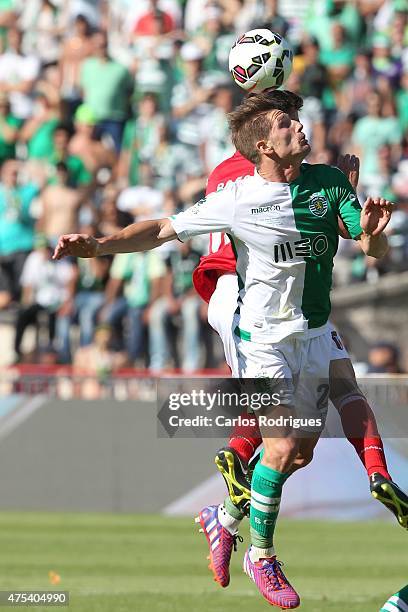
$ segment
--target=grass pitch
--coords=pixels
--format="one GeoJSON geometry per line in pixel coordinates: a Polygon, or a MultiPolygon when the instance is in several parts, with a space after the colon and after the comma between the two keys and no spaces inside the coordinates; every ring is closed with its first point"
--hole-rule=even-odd
{"type": "MultiPolygon", "coordinates": [[[[172,519],[156,516],[89,514],[0,513],[0,590],[64,589],[70,591],[71,607],[59,609],[77,612],[252,612],[275,610],[262,600],[255,587],[241,570],[241,562],[248,539],[246,529],[242,533],[246,539],[233,556],[231,585],[225,590],[213,582],[206,561],[207,548],[204,536],[198,533],[192,519],[172,519]],[[56,586],[49,583],[50,570],[61,576],[61,582],[56,586]]],[[[378,612],[381,605],[392,593],[408,582],[407,535],[396,525],[389,523],[340,523],[281,521],[278,528],[277,546],[285,565],[285,571],[302,596],[301,612],[378,612]]],[[[56,608],[35,607],[40,611],[48,611],[56,608]]]]}

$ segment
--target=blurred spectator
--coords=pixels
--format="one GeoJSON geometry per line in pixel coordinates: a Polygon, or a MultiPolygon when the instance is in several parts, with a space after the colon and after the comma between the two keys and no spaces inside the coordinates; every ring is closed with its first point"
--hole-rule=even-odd
{"type": "Polygon", "coordinates": [[[87,170],[94,175],[102,168],[111,168],[115,162],[116,158],[113,148],[104,138],[98,139],[95,132],[96,119],[92,110],[86,104],[82,104],[77,109],[74,116],[74,134],[70,140],[68,149],[70,154],[82,160],[87,170]]]}
{"type": "Polygon", "coordinates": [[[28,53],[35,53],[39,58],[43,65],[58,61],[61,54],[61,36],[67,24],[64,12],[60,5],[49,0],[28,0],[25,4],[20,20],[20,25],[25,32],[24,41],[24,50],[28,53]]]}
{"type": "Polygon", "coordinates": [[[352,136],[354,128],[355,118],[351,113],[347,115],[341,116],[329,127],[327,139],[329,146],[337,153],[347,153],[351,151],[355,152],[355,148],[352,142],[352,136]]]}
{"type": "Polygon", "coordinates": [[[37,230],[44,234],[51,245],[55,246],[61,234],[77,232],[78,226],[78,213],[82,200],[83,194],[79,191],[73,188],[68,185],[69,178],[69,174],[67,166],[63,161],[56,164],[56,172],[53,184],[47,185],[41,194],[41,215],[37,225],[37,230]]]}
{"type": "Polygon", "coordinates": [[[13,160],[6,160],[1,169],[0,180],[0,309],[9,305],[11,301],[19,299],[20,291],[20,277],[26,258],[33,248],[34,240],[34,220],[30,211],[33,200],[38,194],[38,186],[31,184],[19,184],[19,174],[20,164],[13,160]]]}
{"type": "Polygon", "coordinates": [[[356,55],[353,70],[345,82],[342,89],[341,94],[338,99],[340,110],[345,114],[353,113],[359,117],[365,115],[367,110],[367,98],[374,88],[375,84],[375,80],[372,73],[371,59],[370,52],[363,50],[359,50],[356,55]]]}
{"type": "Polygon", "coordinates": [[[8,29],[14,26],[17,22],[18,17],[17,4],[15,0],[2,0],[0,7],[0,53],[2,53],[6,46],[7,37],[7,33],[8,29]]]}
{"type": "Polygon", "coordinates": [[[55,182],[55,177],[57,164],[61,162],[65,163],[68,171],[68,185],[72,187],[80,187],[88,185],[92,180],[92,174],[86,168],[82,159],[74,155],[70,155],[69,146],[72,135],[70,128],[66,124],[61,123],[56,126],[53,136],[52,146],[46,158],[49,166],[49,172],[51,176],[51,181],[55,182]]]}
{"type": "Polygon", "coordinates": [[[385,343],[379,343],[375,345],[369,350],[368,359],[368,365],[369,363],[368,372],[371,373],[379,373],[398,374],[403,372],[400,366],[400,356],[398,348],[395,345],[383,342],[385,343]]]}
{"type": "Polygon", "coordinates": [[[372,49],[372,66],[374,77],[379,76],[384,76],[394,88],[398,85],[401,71],[401,63],[394,58],[391,53],[391,40],[385,35],[378,34],[373,38],[372,49]]]}
{"type": "Polygon", "coordinates": [[[97,320],[97,315],[104,303],[105,289],[108,279],[111,257],[101,257],[93,259],[78,259],[72,277],[72,281],[64,301],[61,305],[57,322],[58,348],[61,363],[69,363],[71,359],[71,330],[73,323],[78,322],[80,331],[80,346],[89,345],[92,341],[97,320]]]}
{"type": "Polygon", "coordinates": [[[123,137],[122,148],[118,166],[118,177],[124,185],[137,185],[139,181],[139,164],[142,162],[151,163],[154,158],[161,139],[161,133],[164,128],[165,121],[163,115],[158,112],[158,103],[157,98],[154,94],[146,93],[140,100],[138,106],[138,114],[136,119],[130,119],[126,124],[123,137]]]}
{"type": "MultiPolygon", "coordinates": [[[[334,38],[340,35],[340,29],[333,33],[333,26],[340,26],[342,30],[341,36],[349,41],[351,46],[354,46],[357,42],[361,33],[362,27],[362,20],[358,4],[361,3],[350,2],[343,0],[310,0],[308,3],[309,13],[306,17],[304,25],[308,32],[317,39],[322,50],[324,51],[338,48],[338,43],[334,38]]],[[[373,7],[372,0],[369,1],[373,7]]],[[[337,53],[338,57],[337,60],[341,59],[337,53]]],[[[384,0],[379,0],[380,4],[384,0]]]]}
{"type": "Polygon", "coordinates": [[[22,296],[17,315],[14,348],[17,360],[22,360],[21,343],[27,326],[37,324],[38,317],[41,312],[46,313],[48,320],[48,345],[52,345],[55,335],[55,325],[58,310],[67,297],[68,287],[73,275],[73,266],[68,260],[54,261],[52,257],[53,249],[44,236],[38,235],[35,242],[34,249],[26,259],[21,276],[22,296]]]}
{"type": "Polygon", "coordinates": [[[219,87],[213,97],[213,104],[206,117],[203,121],[202,130],[203,130],[202,137],[204,152],[205,173],[208,175],[218,164],[233,154],[235,150],[232,143],[227,118],[227,114],[233,110],[233,93],[230,87],[219,87]]]}
{"type": "Polygon", "coordinates": [[[189,42],[182,46],[180,54],[184,64],[184,73],[182,81],[174,87],[171,103],[173,112],[173,116],[176,122],[176,136],[179,142],[188,148],[189,153],[193,157],[199,158],[200,154],[199,149],[202,124],[209,110],[209,100],[214,92],[214,85],[206,79],[202,71],[203,52],[196,44],[189,42]]]}
{"type": "Polygon", "coordinates": [[[145,322],[149,316],[149,311],[155,308],[155,302],[163,292],[163,281],[166,269],[160,255],[155,251],[151,252],[120,254],[115,256],[110,273],[110,277],[106,290],[105,304],[101,315],[104,320],[117,330],[118,337],[122,335],[122,329],[123,319],[126,318],[127,327],[126,344],[128,355],[133,363],[143,355],[144,347],[144,336],[145,322]]]}
{"type": "Polygon", "coordinates": [[[53,105],[47,96],[43,93],[39,91],[35,97],[35,103],[32,115],[25,122],[20,133],[20,138],[27,146],[27,156],[31,159],[45,159],[51,155],[53,147],[53,137],[55,130],[61,119],[61,117],[58,106],[53,105]]]}
{"type": "MultiPolygon", "coordinates": [[[[408,158],[404,155],[400,161],[399,161],[396,169],[397,171],[393,174],[391,183],[393,191],[400,200],[406,204],[408,201],[408,158]]],[[[404,207],[403,212],[406,216],[407,214],[406,207],[404,207]]]]}
{"type": "Polygon", "coordinates": [[[108,235],[116,233],[128,225],[133,222],[133,217],[129,214],[118,209],[116,204],[118,193],[117,189],[113,184],[109,184],[104,188],[100,209],[99,229],[103,235],[108,235]]]}
{"type": "Polygon", "coordinates": [[[73,34],[65,40],[62,49],[60,64],[60,74],[62,97],[66,102],[69,114],[74,114],[76,107],[81,103],[81,90],[80,77],[83,60],[92,54],[92,32],[90,24],[84,15],[78,15],[75,19],[73,27],[73,34]]]}
{"type": "Polygon", "coordinates": [[[128,100],[133,88],[133,83],[130,74],[126,68],[109,57],[108,50],[108,38],[106,32],[100,31],[93,35],[92,39],[93,47],[92,55],[82,63],[80,81],[82,89],[84,101],[92,111],[97,121],[97,127],[100,134],[109,134],[117,151],[120,151],[123,128],[128,112],[128,100]]]}
{"type": "Polygon", "coordinates": [[[302,96],[315,98],[319,100],[322,98],[325,89],[327,85],[327,71],[319,59],[319,45],[315,39],[308,39],[303,43],[302,48],[303,69],[301,75],[300,92],[302,96]]]}
{"type": "MultiPolygon", "coordinates": [[[[193,202],[195,194],[198,195],[205,190],[206,181],[207,179],[203,168],[204,161],[200,155],[191,155],[190,148],[182,144],[174,141],[171,137],[169,126],[167,126],[160,132],[160,142],[156,151],[156,155],[151,161],[150,171],[153,176],[153,183],[154,187],[166,193],[175,192],[179,192],[179,198],[184,202],[193,202]]],[[[199,134],[201,139],[202,133],[199,134]]]]}
{"type": "Polygon", "coordinates": [[[7,94],[4,92],[0,92],[0,167],[5,160],[15,158],[16,149],[15,145],[19,134],[19,129],[21,125],[21,120],[17,119],[11,112],[11,108],[7,94]]]}
{"type": "Polygon", "coordinates": [[[64,115],[61,91],[60,72],[59,64],[53,63],[43,67],[39,78],[36,83],[35,92],[41,92],[48,99],[50,106],[56,109],[64,115]]]}
{"type": "Polygon", "coordinates": [[[39,74],[40,64],[37,57],[33,55],[25,55],[22,51],[22,32],[18,29],[14,27],[8,30],[7,37],[7,47],[5,52],[0,55],[0,91],[9,95],[12,113],[18,118],[23,119],[29,117],[32,112],[33,106],[32,92],[35,81],[39,74]]]}
{"type": "Polygon", "coordinates": [[[182,9],[179,0],[159,0],[156,2],[152,2],[152,0],[139,0],[136,4],[129,9],[126,16],[128,21],[133,29],[138,22],[143,16],[148,14],[155,10],[164,13],[170,17],[174,25],[179,25],[181,19],[182,9]]]}
{"type": "Polygon", "coordinates": [[[164,295],[155,301],[149,310],[150,368],[154,371],[161,371],[168,366],[172,356],[177,367],[181,367],[184,372],[193,372],[200,368],[200,301],[192,285],[192,272],[198,264],[201,254],[191,247],[191,241],[177,244],[177,249],[171,251],[167,259],[167,275],[164,295]],[[181,335],[181,357],[176,350],[176,342],[170,342],[169,326],[177,326],[181,335]]]}
{"type": "Polygon", "coordinates": [[[168,111],[174,79],[172,62],[174,54],[174,46],[171,40],[160,35],[156,38],[152,37],[138,37],[134,42],[132,46],[133,66],[133,70],[135,74],[135,90],[138,96],[149,93],[153,93],[157,96],[162,109],[168,111]]]}
{"type": "Polygon", "coordinates": [[[279,12],[279,0],[264,0],[264,5],[261,10],[258,3],[258,13],[251,24],[251,28],[263,27],[279,33],[283,36],[286,37],[289,28],[289,24],[284,17],[281,16],[279,12]]]}
{"type": "Polygon", "coordinates": [[[396,101],[400,126],[402,132],[406,132],[408,129],[408,65],[404,70],[401,79],[401,86],[400,90],[396,94],[396,101]]]}
{"type": "Polygon", "coordinates": [[[330,48],[322,49],[320,57],[321,63],[326,67],[328,74],[330,87],[335,91],[347,76],[350,72],[353,64],[355,53],[353,47],[347,39],[346,31],[340,23],[334,22],[331,27],[332,43],[330,48]]]}
{"type": "Polygon", "coordinates": [[[391,27],[390,38],[392,56],[395,58],[401,59],[405,48],[407,46],[408,38],[407,32],[408,20],[408,6],[405,0],[399,1],[394,2],[394,15],[391,27]]]}
{"type": "Polygon", "coordinates": [[[80,16],[84,16],[86,20],[90,23],[93,28],[105,28],[107,23],[107,16],[109,4],[107,0],[71,0],[68,5],[69,17],[71,20],[75,20],[80,16]]]}
{"type": "Polygon", "coordinates": [[[208,72],[219,73],[221,81],[225,82],[225,75],[228,68],[228,59],[229,51],[235,41],[235,34],[225,28],[222,21],[223,12],[220,7],[213,5],[208,5],[205,9],[204,16],[204,20],[201,26],[194,35],[193,40],[194,44],[201,48],[204,55],[203,64],[203,69],[208,72]]]}
{"type": "Polygon", "coordinates": [[[185,4],[185,8],[184,25],[186,30],[189,34],[193,34],[200,28],[203,23],[205,19],[205,10],[208,5],[208,0],[186,0],[185,4]]]}
{"type": "Polygon", "coordinates": [[[156,23],[158,20],[161,24],[160,31],[161,35],[171,32],[175,27],[175,23],[173,17],[165,11],[159,8],[160,0],[149,0],[149,6],[150,4],[148,11],[139,16],[134,27],[134,34],[141,36],[150,36],[157,35],[157,27],[156,23]]]}
{"type": "Polygon", "coordinates": [[[140,181],[137,185],[123,190],[118,197],[117,206],[120,211],[130,214],[139,221],[152,218],[159,218],[173,213],[170,211],[165,211],[166,206],[169,202],[166,199],[166,194],[154,186],[154,181],[153,170],[149,164],[145,162],[139,166],[140,181]]]}
{"type": "Polygon", "coordinates": [[[396,195],[392,188],[392,177],[395,172],[392,155],[392,150],[390,145],[383,145],[378,149],[377,158],[378,169],[376,174],[373,174],[370,178],[370,194],[374,197],[383,197],[392,201],[396,201],[396,195]]]}
{"type": "Polygon", "coordinates": [[[367,189],[370,184],[371,177],[375,176],[378,172],[378,151],[380,147],[387,144],[391,145],[394,157],[398,156],[399,145],[401,138],[401,131],[396,117],[385,117],[381,97],[378,92],[373,91],[367,98],[367,115],[358,119],[354,127],[352,138],[355,149],[354,153],[359,154],[361,158],[361,165],[360,178],[363,188],[367,189]]]}
{"type": "Polygon", "coordinates": [[[73,367],[74,376],[80,377],[77,382],[78,390],[78,394],[85,399],[96,399],[103,396],[103,390],[107,382],[110,375],[126,364],[126,354],[111,350],[112,330],[108,324],[101,324],[96,328],[92,344],[78,348],[74,356],[73,367]]]}

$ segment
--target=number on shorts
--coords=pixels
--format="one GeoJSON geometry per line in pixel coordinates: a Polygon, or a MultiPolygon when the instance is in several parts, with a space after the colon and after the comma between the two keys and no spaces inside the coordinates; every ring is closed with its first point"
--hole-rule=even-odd
{"type": "Polygon", "coordinates": [[[344,346],[341,339],[338,334],[337,331],[333,330],[331,333],[332,338],[336,345],[339,350],[344,350],[344,346]]]}

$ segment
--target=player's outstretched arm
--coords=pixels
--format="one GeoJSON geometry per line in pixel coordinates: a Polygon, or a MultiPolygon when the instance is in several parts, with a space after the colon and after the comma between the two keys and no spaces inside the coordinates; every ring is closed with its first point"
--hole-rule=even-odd
{"type": "Polygon", "coordinates": [[[67,256],[74,256],[84,258],[90,258],[103,255],[107,255],[120,253],[137,252],[150,250],[166,242],[177,238],[170,219],[164,218],[163,219],[144,221],[130,225],[114,235],[97,239],[87,234],[70,234],[61,236],[53,255],[53,259],[60,259],[67,256]]]}
{"type": "Polygon", "coordinates": [[[393,208],[393,203],[383,198],[374,198],[368,197],[365,202],[361,212],[360,221],[360,225],[364,232],[359,236],[361,248],[365,254],[377,258],[382,258],[387,252],[389,247],[387,237],[383,233],[390,220],[393,208]]]}

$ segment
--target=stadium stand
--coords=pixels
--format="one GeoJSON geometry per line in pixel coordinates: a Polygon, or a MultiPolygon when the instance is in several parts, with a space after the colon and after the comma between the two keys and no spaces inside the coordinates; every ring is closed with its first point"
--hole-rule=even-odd
{"type": "MultiPolygon", "coordinates": [[[[5,0],[0,5],[0,320],[3,343],[2,364],[53,361],[57,364],[79,363],[89,351],[102,351],[101,337],[109,339],[104,367],[135,366],[152,368],[156,373],[172,366],[190,372],[203,367],[217,367],[223,359],[206,319],[206,306],[193,296],[190,276],[192,267],[208,245],[200,239],[184,250],[166,245],[150,256],[104,258],[97,263],[53,262],[49,256],[59,234],[83,230],[98,235],[112,232],[135,219],[165,216],[202,198],[209,172],[233,151],[225,115],[242,96],[228,76],[228,50],[238,34],[253,27],[266,27],[284,33],[296,51],[293,72],[286,86],[305,97],[302,119],[312,145],[311,163],[335,163],[338,155],[349,151],[361,155],[360,198],[368,193],[393,199],[398,205],[388,231],[391,248],[388,258],[379,262],[362,257],[351,241],[341,241],[335,276],[337,289],[347,285],[347,290],[373,286],[383,275],[404,273],[408,246],[408,6],[407,0],[317,0],[293,2],[268,0],[139,0],[136,4],[118,0],[5,0]],[[25,330],[34,326],[38,334],[25,330]]],[[[369,364],[368,346],[363,359],[369,364]]]]}

